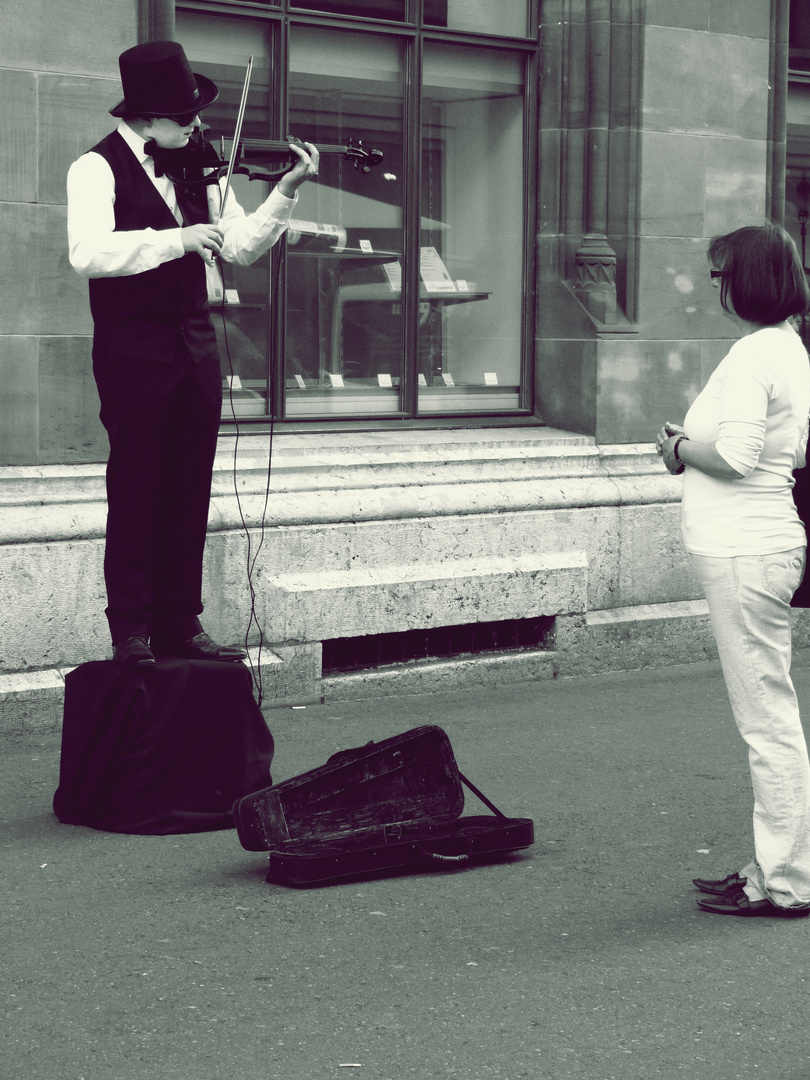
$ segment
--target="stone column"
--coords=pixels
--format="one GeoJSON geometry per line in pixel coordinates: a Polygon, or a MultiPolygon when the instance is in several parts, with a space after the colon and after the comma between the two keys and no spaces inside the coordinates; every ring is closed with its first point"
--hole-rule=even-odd
{"type": "Polygon", "coordinates": [[[154,40],[175,40],[175,0],[138,0],[138,42],[142,43],[154,40]]]}
{"type": "Polygon", "coordinates": [[[607,209],[609,174],[611,21],[611,0],[587,0],[587,126],[585,205],[585,235],[575,255],[575,294],[595,319],[609,325],[616,322],[616,255],[607,238],[607,209]]]}

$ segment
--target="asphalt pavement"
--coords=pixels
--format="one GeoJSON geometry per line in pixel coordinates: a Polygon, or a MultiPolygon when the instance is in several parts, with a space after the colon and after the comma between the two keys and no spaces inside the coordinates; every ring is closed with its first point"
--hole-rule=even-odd
{"type": "MultiPolygon", "coordinates": [[[[0,739],[1,929],[5,1009],[0,1066],[2,1080],[491,1080],[676,1080],[809,1080],[808,983],[810,920],[735,919],[698,911],[692,876],[721,876],[746,864],[751,854],[751,797],[745,749],[734,728],[718,666],[710,664],[267,712],[277,746],[273,772],[276,782],[321,764],[332,752],[432,722],[448,731],[461,770],[508,815],[534,818],[536,844],[525,853],[488,865],[360,880],[300,891],[266,883],[266,854],[243,851],[234,831],[161,837],[112,834],[59,824],[50,811],[60,762],[58,733],[0,739]]],[[[796,687],[810,717],[810,651],[794,659],[796,687]]],[[[466,812],[482,812],[470,796],[466,812]]]]}

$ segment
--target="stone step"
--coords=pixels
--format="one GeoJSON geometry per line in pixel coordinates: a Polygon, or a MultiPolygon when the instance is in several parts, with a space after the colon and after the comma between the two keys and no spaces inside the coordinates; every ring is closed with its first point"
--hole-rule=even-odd
{"type": "MultiPolygon", "coordinates": [[[[250,650],[255,678],[260,671],[264,708],[272,713],[272,709],[330,701],[345,701],[401,695],[447,692],[472,686],[488,686],[565,677],[595,676],[608,672],[694,663],[717,658],[705,601],[699,600],[594,611],[583,615],[558,617],[554,648],[421,661],[349,674],[321,675],[321,644],[272,646],[250,650]]],[[[60,729],[64,696],[64,678],[70,668],[0,674],[0,735],[30,735],[60,729]]],[[[810,646],[810,609],[795,612],[793,643],[796,662],[805,664],[810,646]]]]}
{"type": "Polygon", "coordinates": [[[383,566],[336,572],[316,572],[273,575],[258,588],[265,606],[262,624],[268,639],[309,642],[396,632],[584,611],[587,604],[587,557],[583,551],[498,558],[461,559],[407,566],[383,566]]]}

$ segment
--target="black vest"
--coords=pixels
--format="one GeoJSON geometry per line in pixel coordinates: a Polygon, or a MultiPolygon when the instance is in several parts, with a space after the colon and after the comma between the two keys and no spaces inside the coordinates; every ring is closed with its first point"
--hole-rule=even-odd
{"type": "MultiPolygon", "coordinates": [[[[196,252],[188,252],[184,256],[138,274],[89,279],[90,304],[94,322],[94,359],[101,361],[118,356],[142,357],[165,363],[178,362],[184,355],[183,342],[195,361],[217,350],[216,337],[209,315],[204,262],[196,252]]],[[[115,182],[115,232],[148,229],[163,230],[178,227],[174,216],[124,139],[116,130],[91,149],[109,163],[115,182]]],[[[201,187],[178,194],[187,225],[209,221],[206,188],[201,187]]]]}

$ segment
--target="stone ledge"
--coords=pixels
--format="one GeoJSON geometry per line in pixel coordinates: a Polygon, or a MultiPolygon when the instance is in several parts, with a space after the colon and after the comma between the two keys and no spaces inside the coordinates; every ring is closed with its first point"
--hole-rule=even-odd
{"type": "MultiPolygon", "coordinates": [[[[488,686],[563,677],[598,676],[607,672],[695,663],[717,658],[705,601],[699,600],[598,611],[557,617],[554,648],[462,657],[438,661],[420,661],[375,670],[321,678],[321,643],[287,646],[264,646],[261,652],[262,679],[266,681],[263,707],[266,711],[295,705],[443,692],[474,686],[488,686]]],[[[59,730],[61,723],[65,676],[71,668],[0,674],[0,736],[59,730]]],[[[794,656],[810,648],[810,609],[794,613],[794,656]]],[[[257,648],[249,651],[254,667],[260,662],[257,648]]]]}
{"type": "Polygon", "coordinates": [[[272,576],[262,585],[266,614],[266,631],[269,637],[284,635],[289,640],[307,641],[346,638],[401,631],[583,611],[587,603],[587,555],[581,551],[503,558],[447,560],[441,563],[424,563],[410,567],[384,566],[338,572],[315,572],[272,576]]]}
{"type": "Polygon", "coordinates": [[[707,602],[698,600],[635,606],[587,612],[579,624],[562,622],[557,637],[557,648],[560,653],[559,675],[568,676],[665,666],[716,659],[717,651],[709,620],[707,602]]]}
{"type": "MultiPolygon", "coordinates": [[[[295,435],[275,439],[268,489],[268,462],[257,439],[235,461],[226,449],[219,450],[214,473],[209,522],[209,531],[240,530],[244,521],[249,527],[389,520],[393,518],[451,516],[578,506],[620,506],[651,502],[679,502],[681,482],[664,471],[650,443],[597,447],[582,437],[544,436],[519,430],[495,439],[489,431],[462,440],[458,431],[410,445],[379,438],[359,448],[345,441],[298,445],[295,435]]],[[[104,465],[0,467],[0,544],[12,545],[103,538],[106,518],[104,465]]]]}

